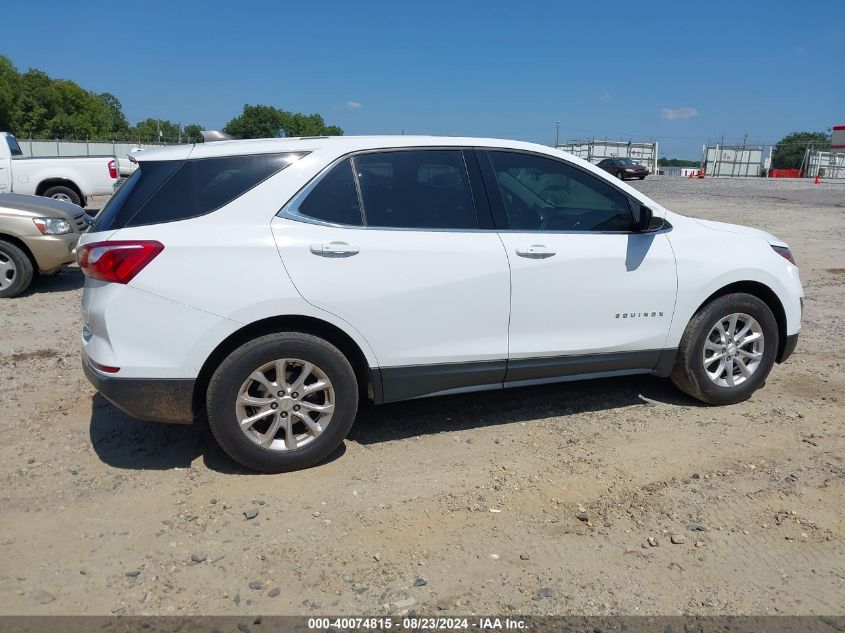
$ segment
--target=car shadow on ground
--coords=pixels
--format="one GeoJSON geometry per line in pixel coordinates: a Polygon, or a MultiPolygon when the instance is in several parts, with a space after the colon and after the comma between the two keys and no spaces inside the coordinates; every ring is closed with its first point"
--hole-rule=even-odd
{"type": "Polygon", "coordinates": [[[349,435],[349,440],[363,444],[368,444],[436,433],[465,431],[480,427],[526,422],[554,417],[564,417],[592,411],[607,410],[630,406],[648,406],[652,401],[679,406],[706,406],[677,390],[669,380],[644,375],[640,376],[587,380],[421,399],[363,408],[349,435]]]}
{"type": "MultiPolygon", "coordinates": [[[[466,431],[474,428],[531,421],[553,417],[563,417],[586,412],[633,406],[647,406],[650,401],[680,406],[705,406],[678,391],[668,380],[647,376],[628,377],[585,381],[421,399],[378,406],[363,406],[347,440],[365,445],[437,433],[466,431]]],[[[255,474],[232,461],[217,444],[203,420],[191,425],[169,424],[142,421],[123,413],[97,393],[93,398],[89,434],[93,448],[103,462],[115,468],[137,470],[165,470],[188,467],[200,456],[207,468],[225,474],[255,474]]],[[[346,450],[342,444],[323,464],[340,458],[346,450]]]]}
{"type": "Polygon", "coordinates": [[[37,294],[72,291],[82,288],[84,284],[84,276],[80,269],[75,267],[64,268],[56,274],[44,276],[40,275],[36,275],[33,279],[32,283],[22,296],[37,294]]]}
{"type": "Polygon", "coordinates": [[[197,457],[202,457],[207,467],[216,471],[231,474],[241,474],[249,472],[230,459],[219,447],[204,424],[169,424],[143,421],[128,415],[113,405],[100,395],[96,393],[92,398],[92,410],[89,428],[89,436],[95,452],[103,462],[115,468],[137,470],[168,470],[176,468],[189,468],[197,457]]]}

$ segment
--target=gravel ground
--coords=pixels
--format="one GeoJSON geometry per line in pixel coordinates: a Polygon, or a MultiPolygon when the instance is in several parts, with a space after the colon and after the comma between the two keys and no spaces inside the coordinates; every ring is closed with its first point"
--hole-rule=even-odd
{"type": "Polygon", "coordinates": [[[789,241],[799,264],[807,295],[803,330],[797,352],[749,402],[726,408],[706,408],[678,393],[668,381],[643,376],[413,401],[363,410],[347,442],[327,463],[310,470],[271,477],[245,473],[228,460],[201,429],[145,423],[127,417],[95,394],[79,368],[81,274],[75,268],[38,283],[27,296],[1,302],[0,416],[5,432],[0,458],[0,614],[381,614],[385,613],[654,614],[833,614],[845,612],[845,443],[843,315],[845,311],[845,187],[796,181],[687,179],[663,177],[635,185],[681,214],[758,226],[789,241]]]}

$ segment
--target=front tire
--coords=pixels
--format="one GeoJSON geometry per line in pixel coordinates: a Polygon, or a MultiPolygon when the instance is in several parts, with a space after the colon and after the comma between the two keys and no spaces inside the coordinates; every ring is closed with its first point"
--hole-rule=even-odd
{"type": "Polygon", "coordinates": [[[28,288],[33,278],[34,272],[32,263],[26,253],[16,245],[0,239],[0,298],[7,298],[19,295],[28,288]]]}
{"type": "Polygon", "coordinates": [[[777,322],[770,308],[760,299],[747,293],[733,293],[718,298],[701,308],[688,324],[680,343],[676,360],[671,377],[677,387],[692,397],[712,405],[734,404],[746,400],[763,385],[774,364],[779,342],[777,322]]]}
{"type": "Polygon", "coordinates": [[[274,473],[302,469],[318,463],[330,455],[342,442],[354,422],[358,405],[358,387],[354,371],[347,358],[335,347],[323,339],[304,333],[286,332],[263,336],[238,348],[225,359],[213,374],[207,391],[206,404],[209,424],[215,438],[226,453],[248,469],[274,473]]]}
{"type": "Polygon", "coordinates": [[[623,181],[625,180],[624,173],[625,172],[619,171],[618,171],[616,175],[618,179],[622,180],[623,181]]]}

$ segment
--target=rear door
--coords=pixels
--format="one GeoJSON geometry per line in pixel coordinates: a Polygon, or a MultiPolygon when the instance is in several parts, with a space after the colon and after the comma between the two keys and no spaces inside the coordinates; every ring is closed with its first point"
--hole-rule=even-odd
{"type": "Polygon", "coordinates": [[[308,302],[345,320],[368,340],[380,363],[385,401],[473,386],[501,384],[505,373],[510,302],[510,277],[507,256],[493,226],[473,152],[456,149],[406,149],[363,153],[336,162],[288,204],[273,222],[273,232],[285,266],[296,288],[308,302]],[[481,194],[473,196],[473,181],[481,194]]]}
{"type": "Polygon", "coordinates": [[[677,288],[675,260],[666,233],[638,233],[634,227],[634,217],[628,196],[601,177],[559,159],[532,153],[495,150],[479,152],[480,162],[512,271],[512,292],[507,381],[538,380],[588,373],[649,370],[657,364],[672,319],[677,288]]]}

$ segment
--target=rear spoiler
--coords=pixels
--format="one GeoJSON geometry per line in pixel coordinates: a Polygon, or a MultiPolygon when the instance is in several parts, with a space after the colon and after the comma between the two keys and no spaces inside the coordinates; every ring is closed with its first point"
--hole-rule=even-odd
{"type": "Polygon", "coordinates": [[[233,140],[235,138],[221,131],[217,130],[202,130],[201,133],[204,142],[211,142],[227,140],[233,140]]]}

